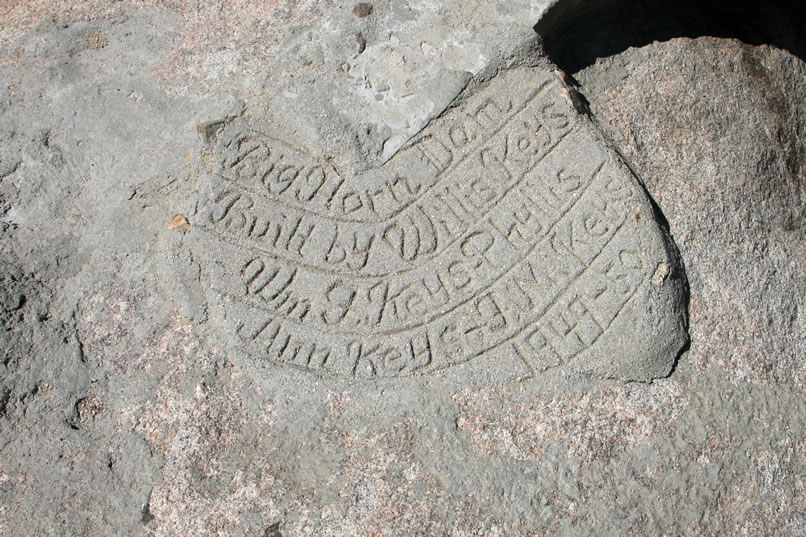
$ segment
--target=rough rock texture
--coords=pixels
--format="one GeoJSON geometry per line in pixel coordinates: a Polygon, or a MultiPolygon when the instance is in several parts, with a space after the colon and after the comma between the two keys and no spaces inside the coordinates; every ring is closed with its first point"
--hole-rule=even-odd
{"type": "Polygon", "coordinates": [[[783,51],[711,40],[673,41],[623,53],[578,75],[596,113],[660,202],[691,278],[691,346],[669,378],[647,384],[597,380],[572,384],[494,384],[464,388],[399,379],[373,381],[374,389],[357,389],[351,379],[308,381],[307,373],[261,367],[232,353],[193,286],[203,275],[185,242],[193,233],[200,122],[242,116],[247,100],[287,130],[270,133],[319,158],[339,146],[334,165],[373,169],[390,155],[386,151],[443,110],[471,75],[482,74],[488,59],[509,54],[537,18],[541,7],[530,3],[376,3],[364,18],[349,4],[268,3],[269,13],[248,4],[137,2],[19,2],[0,6],[0,268],[0,535],[437,535],[803,535],[806,531],[806,407],[803,386],[803,284],[797,277],[803,254],[803,111],[803,62],[783,51]],[[321,101],[321,95],[342,96],[322,114],[291,119],[293,110],[324,110],[283,104],[284,100],[321,101]],[[386,79],[394,106],[369,106],[386,79]],[[406,85],[423,90],[407,101],[406,85]]]}
{"type": "Polygon", "coordinates": [[[806,172],[806,115],[803,62],[780,50],[766,46],[753,47],[734,41],[702,38],[652,46],[601,62],[578,75],[599,118],[609,119],[613,138],[638,169],[667,217],[684,256],[690,281],[693,343],[688,360],[700,367],[719,365],[733,381],[749,380],[796,389],[804,388],[803,336],[806,321],[801,310],[806,296],[806,286],[800,276],[806,245],[803,240],[806,229],[806,172]],[[735,354],[720,356],[715,350],[729,346],[735,354]],[[652,82],[653,92],[644,90],[652,82]]]}
{"type": "Polygon", "coordinates": [[[742,472],[737,451],[719,464],[725,479],[716,494],[729,500],[717,511],[702,510],[708,517],[701,522],[703,533],[802,535],[806,524],[803,417],[806,365],[805,318],[806,286],[802,278],[806,227],[806,63],[785,51],[768,46],[750,46],[734,40],[703,38],[671,40],[602,60],[577,75],[597,117],[608,125],[613,138],[637,169],[664,212],[683,256],[691,288],[691,345],[674,377],[712,378],[719,402],[699,414],[707,429],[717,425],[726,433],[710,437],[708,448],[726,454],[743,444],[750,465],[742,472]],[[752,422],[764,423],[758,437],[746,436],[752,422]],[[771,422],[758,421],[767,409],[775,409],[771,422]],[[744,505],[750,510],[738,516],[744,505]]]}

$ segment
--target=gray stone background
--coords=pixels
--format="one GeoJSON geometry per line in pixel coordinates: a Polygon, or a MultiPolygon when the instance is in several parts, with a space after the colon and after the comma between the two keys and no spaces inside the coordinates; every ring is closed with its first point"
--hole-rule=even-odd
{"type": "Polygon", "coordinates": [[[180,231],[166,226],[193,202],[186,196],[197,165],[198,123],[248,112],[262,116],[312,154],[327,153],[345,166],[378,166],[395,146],[442,112],[470,79],[533,41],[533,26],[549,6],[539,2],[374,2],[370,13],[336,2],[20,2],[0,5],[0,531],[4,535],[368,535],[805,535],[806,531],[804,352],[804,178],[806,75],[797,17],[785,9],[736,4],[715,13],[724,24],[712,32],[712,19],[684,2],[677,11],[650,6],[577,16],[581,2],[557,3],[544,25],[546,51],[572,73],[597,120],[648,186],[682,254],[690,286],[690,345],[669,377],[649,384],[597,381],[575,386],[520,390],[505,385],[451,390],[390,384],[370,389],[291,375],[274,377],[232,358],[201,310],[174,282],[195,278],[180,231]]]}

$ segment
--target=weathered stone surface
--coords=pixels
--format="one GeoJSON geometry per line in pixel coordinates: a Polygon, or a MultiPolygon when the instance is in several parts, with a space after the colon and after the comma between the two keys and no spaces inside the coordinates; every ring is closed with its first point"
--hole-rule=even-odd
{"type": "Polygon", "coordinates": [[[680,514],[701,517],[691,527],[701,535],[772,534],[796,536],[806,533],[806,456],[805,421],[806,291],[802,267],[806,254],[806,175],[803,167],[806,143],[806,62],[787,51],[770,46],[751,46],[739,41],[705,37],[697,39],[677,39],[636,49],[600,61],[577,74],[594,111],[637,169],[662,207],[685,262],[691,286],[691,347],[680,360],[679,378],[708,379],[713,397],[696,388],[703,436],[693,435],[689,449],[667,451],[667,467],[683,468],[696,460],[697,474],[683,479],[690,491],[710,473],[723,476],[718,485],[706,485],[712,493],[697,494],[689,506],[657,519],[660,527],[680,526],[680,514]],[[705,499],[715,493],[725,500],[718,508],[705,499]]]}
{"type": "MultiPolygon", "coordinates": [[[[0,535],[438,536],[501,535],[804,535],[806,395],[803,390],[801,260],[804,241],[800,230],[803,62],[783,51],[725,47],[716,40],[685,48],[675,41],[624,53],[579,77],[600,121],[609,116],[616,129],[608,131],[658,197],[682,250],[692,282],[692,344],[670,376],[647,383],[574,376],[573,363],[515,381],[504,357],[492,354],[429,374],[360,378],[282,364],[238,342],[236,327],[259,321],[251,312],[227,323],[232,307],[211,286],[222,287],[216,266],[242,251],[229,245],[216,252],[201,227],[202,204],[219,184],[227,131],[291,145],[287,154],[332,167],[353,189],[370,182],[439,122],[467,109],[449,107],[467,83],[466,102],[500,84],[519,76],[518,65],[533,65],[526,80],[541,81],[540,61],[517,48],[542,10],[540,2],[374,2],[364,18],[354,15],[355,2],[332,5],[318,2],[104,1],[80,2],[28,0],[0,5],[0,383],[0,535]]],[[[574,118],[574,132],[606,153],[616,145],[601,141],[582,116],[574,118]]],[[[572,133],[537,165],[546,168],[572,133]]],[[[272,198],[272,208],[287,206],[287,191],[272,198]]],[[[328,211],[312,211],[317,223],[333,217],[328,211]]],[[[626,34],[641,26],[625,16],[626,34]]]]}
{"type": "Polygon", "coordinates": [[[806,296],[806,287],[801,276],[800,260],[806,257],[803,235],[806,212],[804,161],[806,154],[806,67],[800,59],[771,46],[753,47],[736,41],[701,38],[631,50],[617,59],[601,61],[578,75],[589,94],[593,109],[631,161],[635,162],[663,209],[685,258],[692,289],[693,342],[688,361],[704,368],[707,362],[720,362],[729,378],[804,387],[803,338],[806,320],[801,312],[806,296]],[[641,90],[652,81],[654,90],[651,94],[641,90]],[[644,151],[656,142],[661,150],[644,151]]]}
{"type": "Polygon", "coordinates": [[[381,167],[364,171],[341,169],[261,133],[244,118],[205,128],[206,178],[186,244],[201,267],[201,279],[247,353],[259,360],[329,374],[361,378],[430,375],[474,360],[496,378],[526,378],[557,369],[564,372],[644,381],[667,375],[686,339],[685,278],[669,237],[660,229],[640,183],[574,106],[574,98],[558,76],[538,67],[510,67],[465,91],[451,109],[430,124],[381,167]]]}

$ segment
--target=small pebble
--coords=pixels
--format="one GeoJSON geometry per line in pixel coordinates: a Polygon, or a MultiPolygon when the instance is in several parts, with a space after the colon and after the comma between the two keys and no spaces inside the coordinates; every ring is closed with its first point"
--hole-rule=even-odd
{"type": "Polygon", "coordinates": [[[373,7],[371,4],[365,3],[359,3],[355,5],[353,10],[353,14],[359,18],[364,18],[368,16],[372,13],[373,7]]]}

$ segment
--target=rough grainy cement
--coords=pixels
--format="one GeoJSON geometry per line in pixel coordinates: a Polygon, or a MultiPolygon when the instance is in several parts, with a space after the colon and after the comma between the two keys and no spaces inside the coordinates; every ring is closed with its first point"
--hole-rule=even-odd
{"type": "Polygon", "coordinates": [[[87,2],[78,4],[28,1],[0,7],[0,500],[1,535],[463,536],[614,535],[806,535],[806,395],[804,391],[804,184],[806,64],[785,50],[715,38],[678,39],[620,52],[573,74],[580,86],[556,71],[529,34],[544,7],[532,2],[344,3],[87,2]],[[690,344],[674,363],[690,315],[690,344]]]}
{"type": "Polygon", "coordinates": [[[371,379],[407,376],[433,376],[449,370],[461,385],[471,382],[467,368],[480,370],[483,385],[494,379],[538,377],[547,372],[645,381],[668,375],[686,338],[685,282],[676,250],[658,224],[640,183],[573,105],[575,97],[556,75],[532,65],[505,68],[465,89],[451,109],[432,122],[381,167],[366,170],[338,169],[265,134],[273,129],[259,120],[225,120],[203,124],[203,166],[198,206],[194,208],[182,247],[193,258],[201,287],[210,290],[211,321],[225,318],[238,338],[232,343],[261,362],[301,368],[321,375],[371,379]]]}

